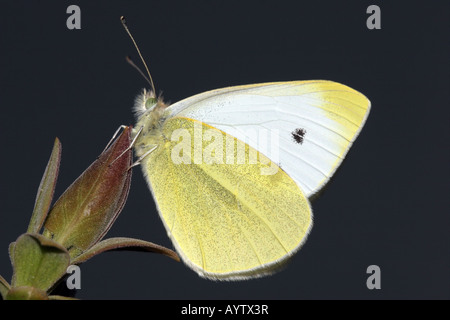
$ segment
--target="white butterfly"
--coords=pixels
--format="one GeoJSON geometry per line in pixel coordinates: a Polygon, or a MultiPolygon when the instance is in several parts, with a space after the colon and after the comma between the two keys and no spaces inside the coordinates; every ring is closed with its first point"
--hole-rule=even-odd
{"type": "Polygon", "coordinates": [[[136,129],[142,129],[141,135],[137,138],[135,149],[138,156],[145,155],[142,164],[143,171],[158,207],[161,218],[174,245],[184,262],[202,276],[213,279],[244,279],[269,274],[299,249],[305,240],[312,225],[312,213],[308,199],[323,187],[339,166],[366,121],[370,108],[370,102],[364,95],[344,85],[335,82],[318,80],[269,83],[232,87],[205,92],[167,106],[151,92],[144,93],[137,101],[138,119],[136,129]],[[239,143],[246,146],[244,152],[247,160],[253,151],[259,155],[256,164],[228,162],[227,153],[237,160],[239,143]],[[276,132],[277,143],[263,146],[260,137],[249,132],[276,132]],[[275,166],[274,174],[262,174],[261,170],[275,166]],[[236,145],[227,149],[227,141],[235,141],[236,145]],[[182,161],[174,161],[174,155],[181,156],[182,161]],[[212,155],[214,162],[204,160],[212,155]],[[180,135],[181,129],[186,135],[180,135]],[[201,157],[196,159],[198,151],[201,157]]]}

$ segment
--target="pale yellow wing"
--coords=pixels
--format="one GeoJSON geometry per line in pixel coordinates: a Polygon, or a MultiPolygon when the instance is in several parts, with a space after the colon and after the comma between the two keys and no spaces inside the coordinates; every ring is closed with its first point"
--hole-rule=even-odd
{"type": "MultiPolygon", "coordinates": [[[[301,247],[312,225],[312,215],[309,203],[297,184],[284,172],[259,153],[256,161],[250,157],[256,151],[244,143],[245,163],[239,159],[239,141],[219,130],[188,118],[177,117],[166,120],[163,129],[163,135],[166,140],[144,159],[142,165],[143,171],[157,204],[161,218],[174,245],[184,262],[201,276],[213,279],[243,279],[267,274],[284,262],[301,247]],[[210,140],[205,139],[199,144],[197,139],[199,131],[210,140]],[[234,161],[230,161],[230,150],[234,154],[234,161]],[[235,146],[230,149],[230,141],[234,141],[235,146]],[[221,155],[219,149],[229,150],[221,155]],[[199,162],[198,153],[204,156],[199,162]]],[[[140,140],[145,144],[145,137],[140,140]]]]}
{"type": "Polygon", "coordinates": [[[370,110],[370,101],[361,93],[340,83],[322,80],[275,82],[231,87],[205,92],[180,101],[170,106],[167,111],[170,117],[185,117],[201,121],[241,140],[258,150],[262,149],[257,134],[265,131],[279,134],[279,141],[276,158],[268,151],[266,155],[280,166],[300,187],[306,196],[310,197],[323,187],[339,166],[364,125],[370,110]]]}

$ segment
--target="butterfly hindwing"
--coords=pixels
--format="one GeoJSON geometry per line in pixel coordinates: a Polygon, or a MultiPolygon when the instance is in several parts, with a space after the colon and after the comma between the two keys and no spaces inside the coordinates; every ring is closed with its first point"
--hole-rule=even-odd
{"type": "Polygon", "coordinates": [[[234,153],[236,162],[226,164],[226,155],[222,156],[223,163],[211,163],[206,158],[209,154],[203,153],[203,159],[194,163],[194,152],[203,152],[208,149],[211,140],[203,140],[201,148],[194,144],[194,138],[188,141],[189,148],[179,148],[184,142],[179,132],[190,134],[182,137],[193,137],[199,132],[194,132],[194,125],[200,126],[201,135],[207,135],[211,129],[216,137],[222,136],[222,147],[226,148],[227,135],[221,131],[188,118],[175,117],[166,121],[163,131],[166,137],[177,135],[173,140],[162,145],[147,157],[143,163],[143,169],[150,187],[157,203],[160,214],[168,233],[181,257],[188,265],[202,276],[215,279],[238,279],[264,275],[280,265],[298,249],[306,238],[312,223],[311,210],[307,199],[293,180],[282,170],[277,167],[273,174],[261,174],[262,170],[269,168],[271,164],[263,155],[258,155],[256,163],[248,164],[251,147],[245,145],[246,163],[237,163],[237,140],[229,136],[235,143],[234,153]],[[179,152],[189,152],[189,158],[179,152]]]}

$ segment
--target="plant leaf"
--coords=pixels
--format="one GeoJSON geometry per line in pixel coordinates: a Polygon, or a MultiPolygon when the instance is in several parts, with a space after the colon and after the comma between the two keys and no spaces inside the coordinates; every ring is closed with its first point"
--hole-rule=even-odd
{"type": "Polygon", "coordinates": [[[8,282],[0,275],[0,293],[3,299],[5,300],[8,292],[11,288],[8,282]]]}
{"type": "Polygon", "coordinates": [[[58,295],[50,295],[48,296],[49,300],[80,300],[78,299],[73,297],[69,297],[58,295]]]}
{"type": "Polygon", "coordinates": [[[38,234],[23,234],[17,239],[13,248],[13,267],[14,271],[12,281],[12,287],[33,287],[41,290],[46,291],[63,276],[65,275],[67,267],[69,266],[70,258],[66,249],[57,243],[38,234]]]}
{"type": "Polygon", "coordinates": [[[130,238],[122,237],[117,237],[104,240],[98,243],[82,254],[75,259],[70,262],[73,264],[79,264],[84,262],[96,255],[106,251],[117,250],[124,250],[143,251],[159,253],[167,256],[177,261],[181,261],[177,254],[173,251],[169,249],[159,245],[149,242],[142,240],[130,238]]]}
{"type": "Polygon", "coordinates": [[[75,181],[54,204],[44,224],[44,236],[50,238],[59,243],[69,250],[70,256],[74,258],[101,240],[110,228],[125,204],[131,183],[131,172],[132,152],[130,148],[131,138],[131,127],[126,127],[122,133],[75,181]]]}
{"type": "Polygon", "coordinates": [[[61,157],[61,151],[62,149],[61,144],[58,138],[56,138],[54,144],[52,152],[39,186],[38,192],[36,197],[35,204],[28,228],[26,233],[38,233],[42,226],[49,210],[53,197],[58,175],[61,157]]]}
{"type": "Polygon", "coordinates": [[[15,242],[11,242],[8,248],[8,250],[9,254],[11,263],[12,263],[13,266],[14,264],[14,256],[13,254],[14,250],[15,242]]]}
{"type": "Polygon", "coordinates": [[[5,300],[47,300],[49,299],[45,291],[42,290],[34,287],[26,286],[21,286],[17,287],[13,287],[8,293],[5,300]]]}

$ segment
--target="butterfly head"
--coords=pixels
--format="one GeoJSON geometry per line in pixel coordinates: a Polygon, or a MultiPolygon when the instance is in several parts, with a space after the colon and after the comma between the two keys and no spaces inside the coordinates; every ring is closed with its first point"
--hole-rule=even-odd
{"type": "Polygon", "coordinates": [[[134,111],[136,115],[137,118],[139,118],[145,113],[154,109],[158,102],[158,99],[155,94],[152,90],[147,91],[146,89],[143,89],[142,93],[137,96],[135,102],[134,107],[134,111]]]}
{"type": "MultiPolygon", "coordinates": [[[[146,148],[152,145],[159,144],[162,138],[161,128],[164,121],[164,112],[167,107],[161,96],[156,97],[154,91],[145,89],[137,96],[135,101],[134,110],[137,121],[133,134],[136,134],[138,130],[142,130],[136,144],[137,149],[141,147],[143,148],[142,152],[146,152],[146,148]]],[[[141,152],[137,152],[139,156],[141,152]]]]}

